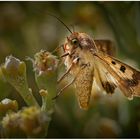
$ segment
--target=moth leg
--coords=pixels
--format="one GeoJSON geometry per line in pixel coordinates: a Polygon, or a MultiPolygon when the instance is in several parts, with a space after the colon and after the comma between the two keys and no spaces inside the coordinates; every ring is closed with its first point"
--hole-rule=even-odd
{"type": "Polygon", "coordinates": [[[73,66],[73,64],[71,64],[69,68],[67,70],[60,78],[60,79],[57,80],[57,83],[60,83],[67,75],[67,73],[68,75],[73,66]]]}
{"type": "Polygon", "coordinates": [[[62,88],[54,98],[51,99],[55,99],[61,95],[59,94],[62,94],[64,90],[74,83],[77,77],[81,70],[85,68],[88,64],[83,64],[83,65],[79,71],[71,82],[62,88]]]}
{"type": "Polygon", "coordinates": [[[59,49],[64,47],[64,44],[63,44],[61,45],[60,45],[53,50],[52,53],[54,53],[58,51],[59,49]]]}
{"type": "Polygon", "coordinates": [[[78,56],[77,58],[75,58],[70,66],[67,70],[60,78],[57,82],[58,83],[60,83],[67,75],[67,73],[68,75],[75,63],[76,64],[78,62],[79,58],[78,56]]]}
{"type": "Polygon", "coordinates": [[[59,57],[61,58],[65,57],[69,55],[69,53],[65,53],[59,57]]]}
{"type": "Polygon", "coordinates": [[[75,82],[77,75],[71,82],[62,88],[54,98],[51,99],[55,99],[61,95],[59,94],[62,94],[64,90],[74,83],[74,80],[75,82]]]}
{"type": "MultiPolygon", "coordinates": [[[[69,53],[65,53],[59,57],[60,59],[67,56],[69,55],[69,53]]],[[[64,64],[64,60],[62,59],[61,64],[60,62],[59,67],[63,66],[61,65],[64,64]]]]}

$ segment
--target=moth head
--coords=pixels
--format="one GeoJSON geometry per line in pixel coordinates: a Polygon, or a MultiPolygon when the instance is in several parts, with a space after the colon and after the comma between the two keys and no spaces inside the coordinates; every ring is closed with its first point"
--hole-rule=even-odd
{"type": "Polygon", "coordinates": [[[90,48],[95,49],[95,45],[93,39],[88,35],[84,33],[75,32],[73,33],[69,36],[67,37],[66,42],[64,46],[64,50],[66,51],[70,51],[78,48],[82,50],[82,49],[87,50],[88,50],[92,49],[90,48]]]}

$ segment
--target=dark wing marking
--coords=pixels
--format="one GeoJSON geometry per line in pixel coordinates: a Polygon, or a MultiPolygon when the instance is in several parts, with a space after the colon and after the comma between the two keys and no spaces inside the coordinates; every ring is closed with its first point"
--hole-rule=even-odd
{"type": "Polygon", "coordinates": [[[116,55],[116,49],[112,41],[108,40],[94,40],[96,45],[99,50],[100,51],[109,55],[114,56],[116,55]]]}

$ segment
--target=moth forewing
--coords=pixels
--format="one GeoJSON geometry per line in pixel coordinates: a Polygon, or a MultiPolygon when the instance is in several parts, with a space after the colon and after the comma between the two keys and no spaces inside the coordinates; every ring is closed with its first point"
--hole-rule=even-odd
{"type": "MultiPolygon", "coordinates": [[[[98,92],[107,93],[106,91],[107,89],[108,93],[112,93],[108,91],[110,91],[110,87],[112,86],[109,86],[108,81],[113,80],[113,82],[114,82],[113,78],[109,74],[106,69],[105,67],[104,69],[103,63],[102,65],[99,61],[95,61],[97,60],[93,58],[93,61],[91,61],[95,64],[94,68],[94,72],[95,78],[94,76],[94,81],[92,89],[92,93],[94,94],[94,92],[98,92]],[[106,74],[107,72],[109,76],[106,76],[106,74]],[[106,92],[103,92],[104,91],[106,92]]],[[[115,56],[116,52],[115,46],[114,45],[112,41],[108,40],[94,40],[99,52],[100,52],[113,56],[115,56]]],[[[115,84],[112,85],[115,86],[115,84]]]]}
{"type": "Polygon", "coordinates": [[[140,72],[135,69],[132,67],[112,57],[108,55],[97,54],[99,55],[95,56],[97,60],[98,61],[102,63],[107,70],[114,78],[117,82],[117,85],[124,94],[124,95],[130,99],[132,99],[134,95],[135,96],[140,96],[140,72]]]}
{"type": "Polygon", "coordinates": [[[93,62],[95,63],[95,70],[96,68],[95,73],[96,71],[95,76],[95,78],[99,86],[102,91],[105,91],[105,93],[112,94],[113,94],[117,86],[117,83],[113,76],[110,74],[106,68],[101,62],[96,59],[94,59],[98,61],[93,62]]]}

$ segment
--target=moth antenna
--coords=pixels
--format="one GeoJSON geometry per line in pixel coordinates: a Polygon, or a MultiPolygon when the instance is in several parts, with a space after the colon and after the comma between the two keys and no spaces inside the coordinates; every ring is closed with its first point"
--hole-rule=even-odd
{"type": "Polygon", "coordinates": [[[68,31],[72,34],[73,33],[70,29],[61,19],[56,16],[52,14],[47,12],[50,16],[54,17],[65,26],[68,31]]]}
{"type": "Polygon", "coordinates": [[[94,39],[93,38],[93,43],[96,49],[97,49],[98,51],[97,46],[94,39]]]}
{"type": "Polygon", "coordinates": [[[71,26],[72,27],[72,31],[75,32],[75,27],[73,23],[71,26]]]}

